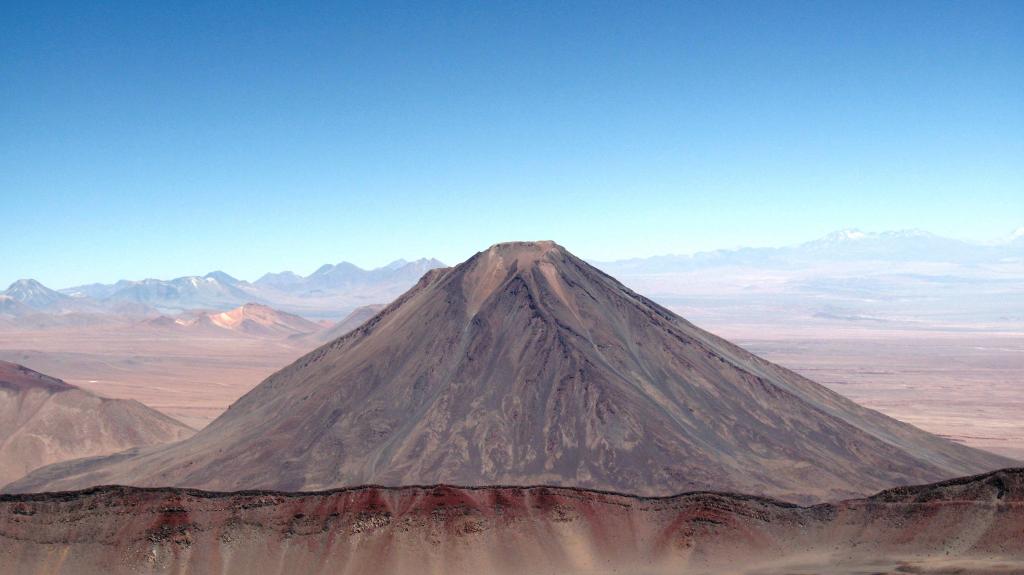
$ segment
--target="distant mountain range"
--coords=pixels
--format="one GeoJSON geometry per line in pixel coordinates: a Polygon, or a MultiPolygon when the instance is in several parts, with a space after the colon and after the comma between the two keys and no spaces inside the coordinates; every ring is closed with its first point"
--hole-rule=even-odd
{"type": "Polygon", "coordinates": [[[939,236],[920,230],[907,230],[870,233],[854,229],[847,229],[834,232],[816,240],[788,247],[745,248],[699,252],[689,255],[667,255],[596,263],[608,273],[665,273],[726,266],[743,266],[755,268],[789,268],[828,264],[878,262],[923,263],[943,263],[967,265],[1018,263],[1024,262],[1024,234],[1015,233],[1010,240],[996,244],[975,244],[939,236]]]}
{"type": "Polygon", "coordinates": [[[268,273],[253,283],[237,279],[222,271],[215,271],[202,276],[186,276],[169,280],[147,279],[136,281],[122,280],[112,284],[89,284],[54,291],[33,279],[18,280],[0,295],[0,314],[17,317],[36,314],[120,313],[138,315],[174,314],[197,309],[220,311],[233,309],[248,303],[262,304],[286,311],[316,317],[342,317],[359,306],[389,301],[410,287],[428,270],[445,266],[435,258],[412,261],[398,260],[381,268],[366,270],[347,262],[324,265],[306,278],[290,272],[268,273]]]}
{"type": "Polygon", "coordinates": [[[376,286],[391,286],[395,284],[404,284],[406,289],[415,283],[423,274],[432,269],[446,267],[442,262],[432,258],[413,261],[397,260],[385,266],[371,270],[365,270],[345,261],[334,265],[328,264],[321,267],[310,275],[304,278],[289,271],[273,274],[266,274],[252,284],[258,288],[307,297],[314,297],[321,294],[376,286]]]}
{"type": "MultiPolygon", "coordinates": [[[[744,248],[591,263],[630,286],[702,321],[729,315],[770,319],[781,314],[845,321],[900,321],[938,318],[944,321],[1024,322],[1024,228],[998,244],[974,244],[915,230],[873,233],[848,228],[799,245],[774,248],[744,248]]],[[[36,324],[82,320],[82,315],[116,314],[152,317],[161,314],[178,314],[192,310],[227,311],[252,302],[309,318],[339,320],[363,306],[389,302],[413,285],[425,272],[445,265],[434,258],[411,261],[399,260],[369,271],[348,262],[324,265],[306,277],[290,271],[267,273],[254,282],[242,281],[222,271],[167,280],[155,279],[78,286],[54,291],[31,279],[19,280],[0,295],[0,319],[33,317],[36,324]]]]}
{"type": "Polygon", "coordinates": [[[802,328],[812,324],[854,323],[880,328],[947,329],[1024,329],[1024,233],[1019,231],[1003,242],[985,245],[959,241],[916,230],[869,233],[849,228],[810,242],[781,248],[745,248],[594,263],[629,286],[704,325],[788,324],[802,328]]]}

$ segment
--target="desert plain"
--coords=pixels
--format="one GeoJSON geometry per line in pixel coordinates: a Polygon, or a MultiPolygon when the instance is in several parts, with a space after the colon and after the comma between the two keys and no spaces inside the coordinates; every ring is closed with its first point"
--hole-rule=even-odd
{"type": "MultiPolygon", "coordinates": [[[[1019,392],[1024,372],[1024,333],[1012,329],[984,332],[961,329],[887,329],[839,322],[790,320],[764,324],[698,317],[698,324],[771,361],[785,366],[863,405],[964,444],[1024,460],[1024,399],[1019,392]]],[[[255,337],[230,333],[211,335],[162,333],[145,326],[0,330],[0,359],[22,364],[103,396],[136,400],[200,429],[266,377],[317,346],[308,339],[255,337]]]]}

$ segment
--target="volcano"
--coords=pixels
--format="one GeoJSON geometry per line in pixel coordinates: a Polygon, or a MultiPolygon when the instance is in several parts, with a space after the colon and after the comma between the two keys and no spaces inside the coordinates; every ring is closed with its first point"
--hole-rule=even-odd
{"type": "Polygon", "coordinates": [[[220,490],[257,489],[310,490],[367,484],[561,485],[651,496],[698,490],[734,491],[808,502],[863,495],[900,484],[922,483],[1010,466],[1013,461],[948,441],[860,406],[815,383],[709,333],[629,289],[551,241],[497,244],[457,266],[427,272],[415,287],[354,331],[321,347],[268,378],[195,436],[176,444],[130,451],[105,458],[62,463],[41,469],[5,489],[14,492],[74,489],[100,484],[189,487],[220,490]]]}

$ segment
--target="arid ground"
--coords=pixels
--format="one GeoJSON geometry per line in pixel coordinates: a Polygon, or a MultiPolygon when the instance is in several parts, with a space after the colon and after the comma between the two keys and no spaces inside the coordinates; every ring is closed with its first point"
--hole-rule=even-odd
{"type": "Polygon", "coordinates": [[[308,351],[305,347],[297,347],[286,340],[273,340],[235,336],[209,336],[190,334],[161,334],[142,329],[119,328],[49,330],[33,332],[0,330],[0,358],[30,367],[106,397],[135,399],[197,429],[205,426],[239,397],[276,370],[308,351]]]}
{"type": "MultiPolygon", "coordinates": [[[[970,445],[1024,460],[1024,397],[1019,393],[1024,382],[1024,332],[981,333],[962,330],[883,330],[868,326],[789,322],[768,325],[742,324],[715,318],[696,318],[698,324],[774,362],[790,368],[849,397],[859,403],[930,431],[970,445]]],[[[267,376],[308,351],[309,343],[241,337],[211,337],[159,333],[119,328],[102,329],[73,329],[34,331],[0,331],[0,359],[20,363],[105,396],[136,399],[195,427],[202,427],[267,376]]]]}
{"type": "Polygon", "coordinates": [[[1024,461],[1024,395],[1024,334],[975,334],[904,332],[877,336],[800,338],[760,339],[741,339],[740,343],[755,353],[788,367],[864,405],[924,429],[979,448],[1024,461]]]}
{"type": "Polygon", "coordinates": [[[567,488],[537,487],[361,487],[314,493],[237,492],[217,493],[188,490],[104,487],[75,492],[0,496],[0,565],[13,565],[12,574],[112,575],[134,573],[186,573],[228,575],[435,573],[637,574],[776,575],[1021,574],[1024,470],[1017,468],[925,486],[891,489],[870,497],[803,508],[767,499],[732,494],[696,493],[656,499],[567,488]]]}

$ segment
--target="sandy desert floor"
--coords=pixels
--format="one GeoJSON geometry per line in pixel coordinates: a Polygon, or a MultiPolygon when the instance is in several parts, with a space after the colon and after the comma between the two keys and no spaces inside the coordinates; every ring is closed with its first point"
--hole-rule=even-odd
{"type": "Polygon", "coordinates": [[[756,339],[740,336],[733,339],[753,352],[796,371],[864,405],[927,430],[967,444],[1024,461],[1024,368],[1024,336],[1018,334],[990,335],[914,332],[903,332],[869,337],[756,339]]]}
{"type": "MultiPolygon", "coordinates": [[[[856,326],[840,328],[817,325],[760,325],[708,322],[698,324],[751,350],[823,384],[867,406],[932,432],[1024,461],[1024,368],[1024,333],[923,330],[878,330],[856,326]]],[[[196,427],[205,426],[231,403],[269,375],[309,350],[291,342],[243,337],[205,337],[110,330],[53,330],[34,332],[0,332],[0,359],[20,363],[106,396],[136,399],[196,427]]]]}
{"type": "Polygon", "coordinates": [[[38,332],[0,332],[0,359],[18,363],[107,397],[135,399],[196,428],[204,427],[237,399],[269,375],[299,357],[308,350],[280,341],[234,336],[229,337],[211,336],[157,335],[111,330],[80,331],[70,330],[49,330],[38,332]]]}

